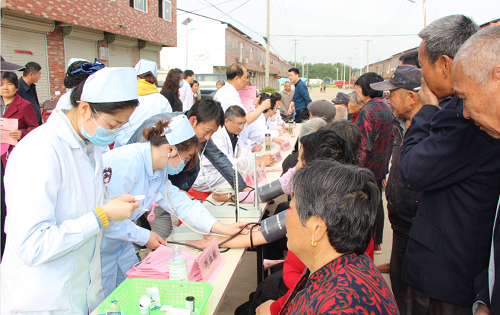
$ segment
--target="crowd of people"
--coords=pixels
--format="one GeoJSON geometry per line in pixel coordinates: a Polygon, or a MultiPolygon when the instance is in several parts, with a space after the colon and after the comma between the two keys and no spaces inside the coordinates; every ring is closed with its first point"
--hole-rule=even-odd
{"type": "Polygon", "coordinates": [[[500,26],[481,29],[465,15],[451,15],[435,21],[421,30],[419,51],[406,54],[388,81],[371,71],[356,79],[354,93],[339,93],[332,101],[312,100],[297,68],[289,69],[289,80],[279,93],[256,95],[253,112],[245,108],[238,92],[250,84],[247,68],[237,62],[226,68],[227,81],[217,81],[215,93],[202,97],[193,70],[170,69],[162,87],[157,87],[157,63],[142,58],[133,68],[109,68],[98,60],[69,59],[64,79],[67,90],[48,119],[42,117],[36,89],[42,68],[32,61],[22,67],[2,59],[1,116],[4,122],[14,121],[17,127],[8,132],[9,143],[2,143],[2,258],[0,268],[1,314],[22,313],[89,314],[126,279],[126,273],[140,260],[137,251],[141,246],[153,250],[165,244],[178,217],[183,223],[206,234],[204,240],[187,242],[203,249],[214,239],[224,247],[251,247],[267,243],[269,259],[284,259],[284,263],[251,294],[248,301],[236,309],[234,314],[336,314],[347,313],[386,314],[495,314],[500,312],[500,249],[498,205],[500,185],[500,26]],[[227,183],[240,192],[240,202],[254,202],[254,190],[239,173],[236,188],[233,167],[257,153],[259,166],[276,164],[275,156],[262,151],[267,139],[275,146],[281,146],[289,121],[303,123],[296,146],[283,162],[283,172],[279,179],[262,187],[260,202],[270,201],[285,193],[289,200],[277,205],[274,215],[263,218],[262,229],[235,236],[241,232],[245,223],[224,224],[210,214],[198,199],[230,200],[236,196],[217,189],[227,183]],[[374,254],[381,253],[384,226],[384,196],[393,233],[390,264],[374,265],[374,254]],[[380,272],[389,272],[391,288],[385,281],[380,272]]]}

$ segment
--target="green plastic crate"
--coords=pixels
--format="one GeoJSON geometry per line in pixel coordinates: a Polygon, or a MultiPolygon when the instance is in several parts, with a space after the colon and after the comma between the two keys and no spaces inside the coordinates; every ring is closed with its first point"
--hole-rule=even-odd
{"type": "MultiPolygon", "coordinates": [[[[201,282],[179,281],[165,280],[134,278],[129,278],[123,282],[105,299],[97,309],[98,314],[106,314],[106,312],[111,310],[111,300],[118,299],[120,305],[121,311],[123,315],[140,315],[139,303],[140,299],[143,295],[147,295],[146,288],[157,286],[159,290],[161,301],[161,305],[172,305],[177,308],[185,308],[185,298],[192,295],[195,299],[195,306],[198,310],[191,314],[202,314],[205,308],[213,288],[212,284],[201,282]]],[[[164,314],[167,312],[157,309],[150,312],[150,314],[164,314]]]]}

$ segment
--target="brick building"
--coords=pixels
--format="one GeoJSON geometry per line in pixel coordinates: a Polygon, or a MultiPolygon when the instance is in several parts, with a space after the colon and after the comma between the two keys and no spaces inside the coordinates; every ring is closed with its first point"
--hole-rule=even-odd
{"type": "Polygon", "coordinates": [[[123,67],[132,67],[140,59],[147,59],[159,62],[158,53],[163,46],[175,46],[177,26],[176,15],[176,0],[88,0],[84,1],[74,0],[1,0],[1,54],[8,61],[23,65],[33,60],[42,66],[42,77],[37,85],[37,91],[41,103],[53,97],[55,91],[66,92],[63,82],[67,61],[71,58],[82,58],[93,61],[96,57],[108,66],[123,67]]]}
{"type": "MultiPolygon", "coordinates": [[[[173,68],[186,69],[186,36],[187,40],[187,67],[197,73],[225,73],[228,66],[236,62],[243,64],[251,75],[251,84],[260,89],[265,86],[265,59],[266,51],[265,47],[251,38],[232,24],[201,15],[178,10],[178,30],[177,47],[166,47],[161,52],[162,67],[166,70],[173,68]],[[186,26],[181,24],[187,17],[193,20],[186,26]]],[[[288,70],[291,66],[275,54],[270,52],[269,85],[275,88],[280,88],[277,78],[288,77],[288,70]]]]}
{"type": "MultiPolygon", "coordinates": [[[[420,47],[416,47],[411,49],[398,53],[386,59],[369,65],[369,72],[375,72],[380,75],[386,80],[388,80],[394,72],[396,68],[401,64],[399,58],[404,54],[413,51],[418,51],[420,47]]],[[[353,82],[359,78],[360,74],[360,69],[351,72],[351,77],[353,82]]],[[[366,66],[361,70],[361,74],[366,73],[366,66]]]]}

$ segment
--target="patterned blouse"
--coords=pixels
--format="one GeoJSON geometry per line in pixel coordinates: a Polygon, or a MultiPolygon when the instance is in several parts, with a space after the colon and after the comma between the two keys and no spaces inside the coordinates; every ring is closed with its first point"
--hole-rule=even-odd
{"type": "Polygon", "coordinates": [[[387,315],[399,314],[396,302],[386,282],[369,257],[365,254],[359,256],[352,253],[338,258],[334,260],[310,275],[307,269],[281,310],[279,315],[326,314],[365,314],[376,315],[380,314],[387,315]]]}
{"type": "Polygon", "coordinates": [[[370,169],[374,174],[377,180],[383,180],[388,172],[389,161],[391,156],[392,148],[391,144],[394,136],[392,126],[392,115],[389,106],[384,103],[382,99],[377,97],[372,99],[364,105],[359,114],[357,125],[360,129],[361,135],[361,145],[357,152],[357,157],[361,166],[370,169]]]}

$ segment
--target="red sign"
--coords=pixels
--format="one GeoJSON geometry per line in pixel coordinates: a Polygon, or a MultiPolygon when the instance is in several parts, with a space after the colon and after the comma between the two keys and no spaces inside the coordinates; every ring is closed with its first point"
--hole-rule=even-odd
{"type": "Polygon", "coordinates": [[[34,54],[30,51],[20,50],[15,50],[15,53],[29,54],[32,55],[34,54]]]}

